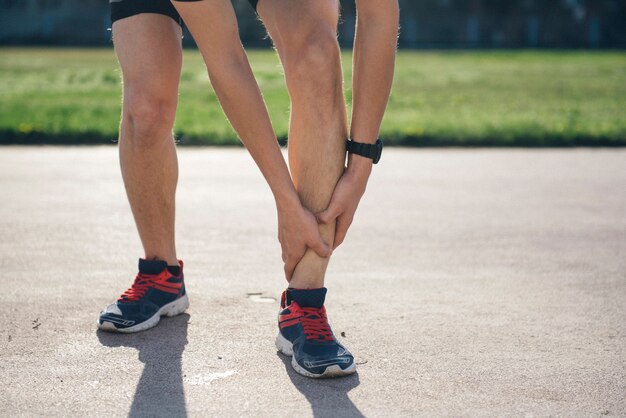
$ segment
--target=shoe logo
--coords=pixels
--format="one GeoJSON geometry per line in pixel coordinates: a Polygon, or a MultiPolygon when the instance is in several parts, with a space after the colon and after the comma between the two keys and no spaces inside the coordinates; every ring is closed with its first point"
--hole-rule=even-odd
{"type": "Polygon", "coordinates": [[[134,322],[136,321],[128,320],[124,320],[110,316],[111,315],[105,315],[102,317],[103,323],[104,321],[125,326],[130,326],[136,323],[134,322]]]}
{"type": "Polygon", "coordinates": [[[314,361],[305,360],[303,363],[307,368],[322,367],[341,364],[349,364],[353,360],[343,357],[345,358],[337,358],[314,361]]]}
{"type": "Polygon", "coordinates": [[[172,294],[178,294],[181,289],[183,285],[183,283],[182,282],[176,283],[174,283],[166,281],[155,281],[154,284],[154,288],[161,291],[172,294]]]}
{"type": "Polygon", "coordinates": [[[279,325],[281,329],[283,328],[292,326],[298,324],[300,321],[301,317],[295,317],[297,318],[286,319],[281,322],[282,321],[279,321],[279,325]]]}

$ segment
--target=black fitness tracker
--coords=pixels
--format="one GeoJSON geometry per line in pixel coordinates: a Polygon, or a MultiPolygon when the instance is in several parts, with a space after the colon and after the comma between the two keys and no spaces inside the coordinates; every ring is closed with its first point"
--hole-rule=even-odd
{"type": "Polygon", "coordinates": [[[348,153],[356,154],[373,160],[373,164],[377,164],[381,158],[383,146],[383,143],[381,139],[379,139],[373,144],[369,144],[356,142],[350,139],[349,138],[346,144],[346,149],[348,153]]]}

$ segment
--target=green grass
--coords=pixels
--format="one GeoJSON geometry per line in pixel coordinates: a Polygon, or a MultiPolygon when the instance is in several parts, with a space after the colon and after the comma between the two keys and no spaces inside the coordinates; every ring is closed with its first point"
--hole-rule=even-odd
{"type": "MultiPolygon", "coordinates": [[[[509,52],[404,52],[398,55],[396,80],[381,134],[388,144],[415,146],[470,145],[511,146],[564,146],[585,145],[626,146],[626,54],[615,52],[509,52]]],[[[0,143],[111,143],[115,141],[120,112],[120,75],[112,49],[0,49],[0,143]]],[[[238,139],[223,115],[197,52],[189,49],[186,53],[181,79],[180,102],[175,131],[182,144],[205,144],[222,145],[239,144],[238,139]]],[[[289,102],[278,61],[271,51],[250,51],[250,58],[270,111],[278,137],[285,139],[287,131],[289,102]]],[[[350,87],[350,54],[344,56],[346,86],[350,87]]],[[[351,91],[346,87],[346,96],[350,99],[351,91]]]]}

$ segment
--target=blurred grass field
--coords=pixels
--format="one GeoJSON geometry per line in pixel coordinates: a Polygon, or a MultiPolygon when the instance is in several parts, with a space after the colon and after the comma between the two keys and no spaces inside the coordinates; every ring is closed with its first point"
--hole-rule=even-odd
{"type": "MultiPolygon", "coordinates": [[[[395,85],[381,133],[387,144],[411,146],[576,146],[626,146],[626,54],[615,52],[456,51],[436,52],[401,51],[398,56],[395,85]]],[[[120,111],[120,75],[112,49],[34,49],[2,48],[0,54],[0,144],[67,143],[112,143],[116,140],[120,111]]],[[[199,53],[194,50],[186,50],[180,88],[180,101],[175,130],[181,144],[231,145],[240,143],[224,116],[209,83],[199,53]]],[[[273,52],[254,50],[248,53],[265,98],[278,136],[283,140],[287,135],[289,101],[282,77],[282,70],[273,52]]],[[[347,99],[350,95],[350,53],[345,53],[344,58],[347,99]]]]}

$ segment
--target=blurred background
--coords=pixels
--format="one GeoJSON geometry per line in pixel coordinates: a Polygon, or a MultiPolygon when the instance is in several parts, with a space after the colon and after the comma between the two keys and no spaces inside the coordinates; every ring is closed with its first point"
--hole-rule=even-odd
{"type": "MultiPolygon", "coordinates": [[[[397,76],[381,133],[389,145],[422,146],[626,146],[626,0],[400,0],[401,16],[397,76]]],[[[104,0],[0,0],[0,144],[59,143],[115,143],[120,110],[120,76],[112,48],[108,2],[104,0]]],[[[236,145],[240,142],[223,116],[192,38],[187,32],[183,41],[187,48],[180,87],[181,97],[175,131],[180,144],[207,145],[236,145]]],[[[278,63],[265,32],[247,0],[234,0],[241,36],[266,99],[280,141],[286,142],[289,102],[278,63]]],[[[355,0],[343,0],[339,39],[344,49],[346,99],[351,99],[350,48],[354,38],[355,0]]]]}
{"type": "MultiPolygon", "coordinates": [[[[400,0],[402,12],[400,47],[419,48],[447,48],[472,47],[507,48],[530,47],[565,48],[625,48],[626,42],[626,1],[622,0],[400,0]]],[[[6,44],[94,45],[108,45],[110,37],[106,29],[110,27],[108,2],[104,0],[0,0],[0,41],[6,44]]],[[[264,31],[246,0],[233,0],[240,22],[240,32],[245,45],[266,46],[270,43],[264,37],[264,31]]],[[[340,31],[341,44],[350,45],[354,35],[355,8],[353,1],[343,1],[343,24],[340,31]]],[[[191,39],[187,37],[187,43],[192,43],[191,39]]]]}

